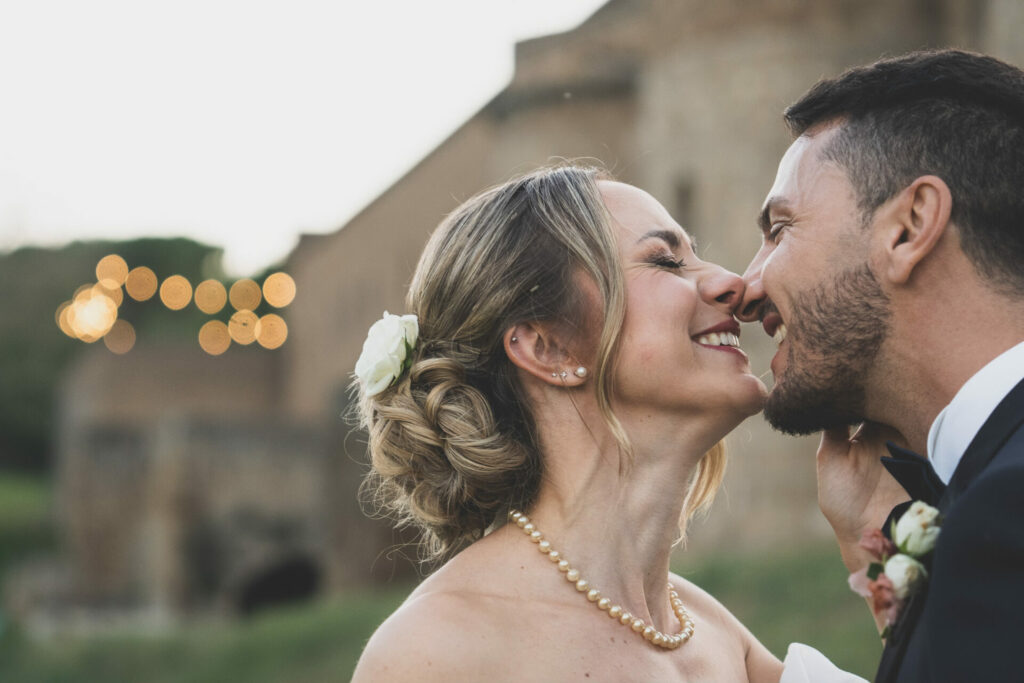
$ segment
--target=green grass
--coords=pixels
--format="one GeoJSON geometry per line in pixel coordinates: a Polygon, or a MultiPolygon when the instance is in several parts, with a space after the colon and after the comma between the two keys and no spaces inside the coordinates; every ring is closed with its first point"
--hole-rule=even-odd
{"type": "MultiPolygon", "coordinates": [[[[0,629],[0,680],[24,683],[68,683],[102,681],[106,683],[186,683],[243,681],[247,683],[316,683],[348,680],[366,641],[380,622],[401,603],[411,586],[347,594],[311,605],[277,611],[240,623],[210,623],[188,626],[161,636],[131,634],[65,638],[49,641],[32,641],[14,628],[0,629]]],[[[803,642],[818,648],[841,667],[871,679],[882,648],[863,601],[846,587],[846,572],[833,546],[826,544],[795,551],[714,557],[693,563],[680,556],[673,568],[717,597],[776,655],[783,657],[789,642],[803,642]]],[[[36,477],[0,473],[0,580],[13,561],[54,547],[48,482],[36,477]]]]}
{"type": "MultiPolygon", "coordinates": [[[[341,596],[312,605],[273,612],[239,624],[202,624],[161,636],[121,635],[34,642],[13,631],[0,641],[0,680],[27,683],[122,682],[185,683],[243,681],[247,683],[315,683],[348,680],[363,646],[376,627],[405,598],[410,586],[341,596]]],[[[865,605],[845,587],[846,572],[831,546],[822,546],[784,555],[752,555],[706,560],[693,567],[680,565],[675,568],[719,598],[775,653],[782,657],[789,643],[797,640],[819,648],[841,667],[871,679],[881,649],[865,605]]]]}
{"type": "Polygon", "coordinates": [[[300,608],[282,610],[236,625],[204,624],[162,636],[122,635],[34,642],[15,632],[0,642],[0,680],[24,683],[69,683],[74,681],[113,683],[183,683],[243,681],[247,683],[324,683],[348,680],[364,644],[378,624],[402,602],[409,588],[377,592],[365,592],[300,608]]]}
{"type": "Polygon", "coordinates": [[[847,571],[833,545],[822,545],[776,555],[769,553],[713,558],[693,567],[679,561],[673,569],[711,593],[737,616],[769,650],[782,659],[790,642],[801,642],[819,649],[839,667],[872,680],[882,651],[881,642],[864,600],[851,592],[847,585],[847,571]]]}

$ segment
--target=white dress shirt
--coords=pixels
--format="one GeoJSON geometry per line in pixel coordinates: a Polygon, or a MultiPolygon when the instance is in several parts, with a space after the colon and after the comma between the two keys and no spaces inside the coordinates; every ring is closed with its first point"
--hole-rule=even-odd
{"type": "Polygon", "coordinates": [[[928,458],[941,480],[948,485],[965,451],[995,408],[1024,377],[1024,341],[1006,351],[991,361],[968,380],[934,420],[929,431],[927,446],[928,458]]]}

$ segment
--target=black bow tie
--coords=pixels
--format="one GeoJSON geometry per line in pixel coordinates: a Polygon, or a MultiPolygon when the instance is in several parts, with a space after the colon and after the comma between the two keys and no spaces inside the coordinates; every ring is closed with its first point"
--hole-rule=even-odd
{"type": "Polygon", "coordinates": [[[946,486],[939,477],[930,463],[926,458],[888,442],[887,447],[892,457],[884,457],[880,459],[889,472],[914,500],[921,500],[929,505],[936,506],[944,493],[946,486]]]}

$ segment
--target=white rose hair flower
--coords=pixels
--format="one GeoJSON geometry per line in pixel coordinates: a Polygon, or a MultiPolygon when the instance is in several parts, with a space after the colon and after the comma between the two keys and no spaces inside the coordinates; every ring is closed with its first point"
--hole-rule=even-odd
{"type": "Polygon", "coordinates": [[[415,315],[393,315],[385,311],[382,318],[373,324],[370,328],[361,353],[355,367],[355,374],[365,396],[370,397],[377,395],[392,385],[405,371],[411,362],[411,355],[419,335],[418,320],[415,315]]]}

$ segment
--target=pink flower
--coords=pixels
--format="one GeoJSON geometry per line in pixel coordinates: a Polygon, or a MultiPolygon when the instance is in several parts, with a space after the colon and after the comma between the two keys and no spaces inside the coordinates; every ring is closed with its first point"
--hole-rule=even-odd
{"type": "Polygon", "coordinates": [[[890,557],[899,551],[892,541],[885,537],[881,530],[876,528],[863,533],[859,545],[870,553],[880,562],[884,562],[886,558],[890,557]]]}
{"type": "Polygon", "coordinates": [[[870,600],[872,613],[885,615],[885,622],[889,627],[894,624],[905,602],[897,597],[892,582],[885,573],[879,573],[876,579],[872,580],[867,577],[867,569],[865,568],[850,575],[848,580],[851,589],[856,593],[870,600]]]}
{"type": "Polygon", "coordinates": [[[868,589],[871,595],[872,611],[877,614],[885,613],[886,617],[886,623],[891,626],[896,620],[904,603],[896,596],[892,582],[884,573],[880,573],[876,580],[869,582],[868,589]]]}

